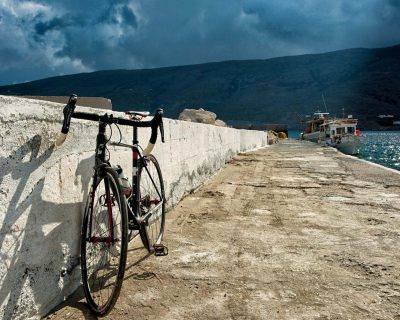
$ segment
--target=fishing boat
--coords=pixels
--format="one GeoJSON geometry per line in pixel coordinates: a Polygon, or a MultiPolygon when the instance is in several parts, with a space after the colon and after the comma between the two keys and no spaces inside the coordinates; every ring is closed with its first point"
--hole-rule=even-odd
{"type": "Polygon", "coordinates": [[[349,115],[347,118],[330,118],[329,113],[317,111],[314,114],[312,118],[306,122],[306,127],[304,131],[301,135],[301,139],[310,141],[334,147],[345,154],[354,155],[358,154],[360,149],[360,141],[361,131],[357,128],[358,120],[349,115]]]}

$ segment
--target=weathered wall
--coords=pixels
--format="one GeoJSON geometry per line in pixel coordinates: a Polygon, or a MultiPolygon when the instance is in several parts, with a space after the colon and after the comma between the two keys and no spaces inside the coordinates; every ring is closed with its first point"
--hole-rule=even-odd
{"type": "MultiPolygon", "coordinates": [[[[61,128],[62,104],[12,97],[0,96],[0,219],[1,223],[0,238],[0,319],[22,319],[37,318],[50,310],[76,289],[80,282],[80,269],[75,267],[79,254],[79,237],[84,198],[87,194],[93,160],[93,155],[97,124],[73,119],[70,133],[65,143],[56,150],[52,146],[55,138],[61,128]],[[63,271],[72,269],[72,273],[62,276],[63,271]]],[[[236,153],[267,145],[266,134],[262,132],[230,129],[201,124],[165,119],[166,144],[157,143],[154,154],[158,157],[164,176],[169,207],[175,204],[187,192],[198,186],[236,153]]],[[[131,158],[129,151],[120,148],[111,150],[112,163],[119,164],[128,172],[131,158]]],[[[139,129],[144,146],[148,138],[148,129],[139,129]]],[[[132,130],[124,127],[125,142],[129,142],[132,130]]],[[[114,138],[118,140],[118,131],[114,129],[114,138]]]]}

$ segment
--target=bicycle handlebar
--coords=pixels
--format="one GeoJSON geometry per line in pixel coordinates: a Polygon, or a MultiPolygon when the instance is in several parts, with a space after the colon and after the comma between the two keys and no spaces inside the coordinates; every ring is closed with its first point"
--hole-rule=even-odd
{"type": "Polygon", "coordinates": [[[56,142],[56,146],[60,146],[64,142],[69,131],[71,120],[71,118],[74,118],[110,124],[116,124],[135,127],[151,127],[151,135],[149,143],[144,152],[146,155],[150,154],[157,140],[157,129],[160,128],[161,141],[164,143],[164,131],[162,118],[163,118],[163,109],[157,109],[153,119],[148,121],[142,121],[123,118],[115,117],[111,114],[98,115],[98,114],[82,112],[75,112],[75,110],[77,99],[77,95],[71,95],[67,104],[63,110],[64,117],[61,131],[61,135],[56,142]]]}

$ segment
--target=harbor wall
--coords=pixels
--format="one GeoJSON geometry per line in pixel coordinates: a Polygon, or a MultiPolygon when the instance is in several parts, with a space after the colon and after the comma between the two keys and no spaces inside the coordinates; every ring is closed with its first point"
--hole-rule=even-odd
{"type": "MultiPolygon", "coordinates": [[[[44,315],[74,291],[80,285],[79,240],[84,201],[87,196],[94,160],[93,156],[97,131],[97,123],[73,119],[70,132],[64,144],[57,148],[52,147],[61,127],[63,104],[0,95],[0,219],[1,223],[0,238],[0,319],[36,319],[44,315]]],[[[164,123],[166,139],[165,143],[158,142],[153,153],[159,160],[165,180],[168,207],[172,207],[187,193],[199,186],[237,153],[267,146],[267,136],[265,132],[232,129],[202,124],[165,119],[164,123]]],[[[120,164],[129,175],[131,152],[125,149],[110,147],[111,160],[113,164],[120,164]]],[[[124,143],[130,143],[132,129],[121,127],[124,143]]],[[[146,145],[149,135],[148,128],[139,129],[142,145],[146,145]]],[[[119,140],[118,130],[113,126],[113,140],[119,140]]],[[[101,112],[101,110],[85,108],[94,111],[101,112]]]]}

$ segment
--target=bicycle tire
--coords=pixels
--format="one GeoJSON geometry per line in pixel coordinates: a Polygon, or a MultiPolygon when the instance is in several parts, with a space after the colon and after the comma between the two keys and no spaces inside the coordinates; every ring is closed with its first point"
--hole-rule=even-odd
{"type": "MultiPolygon", "coordinates": [[[[138,172],[138,189],[140,196],[140,210],[144,211],[143,199],[146,197],[144,185],[145,179],[146,176],[152,176],[153,180],[157,183],[158,182],[159,191],[161,195],[162,204],[160,208],[159,225],[158,232],[156,228],[156,235],[154,238],[154,232],[150,227],[150,225],[141,225],[139,231],[142,242],[144,246],[149,252],[153,252],[153,245],[161,243],[164,235],[165,227],[165,195],[164,184],[161,169],[159,164],[157,160],[153,155],[146,156],[147,166],[140,166],[138,172]],[[157,177],[153,176],[157,175],[157,177]],[[150,167],[155,166],[152,168],[150,167]]],[[[145,212],[141,212],[141,216],[145,214],[145,212]]],[[[151,196],[160,196],[158,195],[152,194],[151,196]]],[[[147,178],[147,182],[149,182],[148,177],[147,178]]]]}
{"type": "MultiPolygon", "coordinates": [[[[123,196],[121,186],[116,172],[111,167],[106,167],[101,170],[101,175],[94,178],[97,182],[93,185],[93,189],[88,198],[82,227],[81,240],[81,264],[83,288],[88,306],[93,313],[98,316],[104,316],[108,314],[114,306],[119,296],[123,281],[127,257],[128,235],[127,206],[125,196],[123,196]],[[120,226],[120,251],[119,255],[116,259],[118,262],[118,268],[116,274],[115,284],[108,299],[103,303],[96,302],[95,296],[96,292],[96,281],[93,286],[90,284],[91,276],[88,272],[88,260],[87,243],[91,243],[88,240],[90,209],[94,207],[89,205],[90,201],[95,201],[96,192],[99,188],[102,181],[104,181],[105,189],[107,188],[106,178],[109,182],[108,187],[118,204],[121,221],[120,226]]],[[[94,222],[101,228],[102,221],[100,219],[100,223],[97,221],[94,222]]],[[[104,252],[98,260],[103,261],[104,252]]],[[[104,277],[107,281],[109,275],[107,273],[104,277]]],[[[113,218],[117,216],[114,208],[113,218]]],[[[111,252],[111,247],[108,242],[109,247],[108,251],[111,252]]],[[[97,274],[101,267],[94,271],[97,274]]],[[[98,245],[104,245],[103,242],[98,245]]],[[[112,246],[118,246],[113,243],[112,246]]],[[[98,252],[102,252],[100,248],[98,252]]]]}

